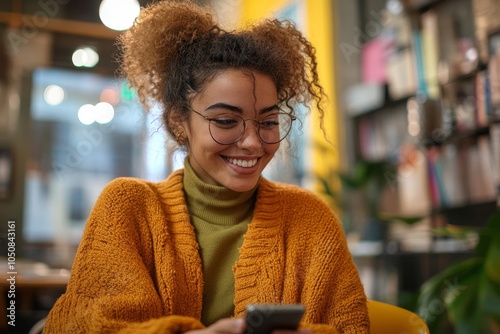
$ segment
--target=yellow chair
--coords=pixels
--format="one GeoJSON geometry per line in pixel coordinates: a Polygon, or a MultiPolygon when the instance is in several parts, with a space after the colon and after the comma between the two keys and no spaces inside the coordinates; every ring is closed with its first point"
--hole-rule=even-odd
{"type": "Polygon", "coordinates": [[[370,334],[428,334],[430,333],[427,325],[422,318],[420,318],[417,314],[403,308],[390,304],[372,300],[368,300],[367,303],[370,322],[370,334]]]}

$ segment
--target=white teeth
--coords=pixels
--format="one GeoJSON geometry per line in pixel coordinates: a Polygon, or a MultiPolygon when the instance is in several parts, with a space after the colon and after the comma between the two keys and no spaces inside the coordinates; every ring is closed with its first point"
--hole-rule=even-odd
{"type": "Polygon", "coordinates": [[[227,158],[228,161],[233,164],[242,167],[247,168],[255,166],[257,162],[257,159],[249,160],[245,160],[237,159],[227,158]]]}

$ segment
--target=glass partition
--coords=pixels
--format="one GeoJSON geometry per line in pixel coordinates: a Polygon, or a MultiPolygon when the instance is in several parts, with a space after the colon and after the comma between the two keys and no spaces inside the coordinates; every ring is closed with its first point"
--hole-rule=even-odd
{"type": "Polygon", "coordinates": [[[70,263],[91,209],[104,186],[115,178],[125,176],[140,177],[156,181],[165,178],[169,172],[166,156],[164,132],[155,115],[145,113],[124,81],[88,72],[46,68],[33,71],[30,109],[31,122],[27,136],[29,147],[25,191],[25,219],[23,231],[27,257],[62,265],[70,263]]]}

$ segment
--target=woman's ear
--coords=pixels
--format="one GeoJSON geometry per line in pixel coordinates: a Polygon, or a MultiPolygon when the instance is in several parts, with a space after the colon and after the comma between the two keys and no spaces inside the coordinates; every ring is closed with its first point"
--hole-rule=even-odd
{"type": "Polygon", "coordinates": [[[187,119],[178,111],[172,110],[168,117],[168,127],[170,128],[173,135],[178,144],[183,145],[187,142],[187,119]]]}

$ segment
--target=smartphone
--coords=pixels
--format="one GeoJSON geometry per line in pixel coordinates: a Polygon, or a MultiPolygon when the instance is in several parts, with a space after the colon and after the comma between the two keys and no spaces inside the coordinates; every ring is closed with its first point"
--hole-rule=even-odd
{"type": "Polygon", "coordinates": [[[252,304],[247,306],[245,315],[246,327],[246,334],[269,334],[274,330],[278,329],[295,330],[297,329],[305,310],[304,306],[301,304],[252,304]]]}

